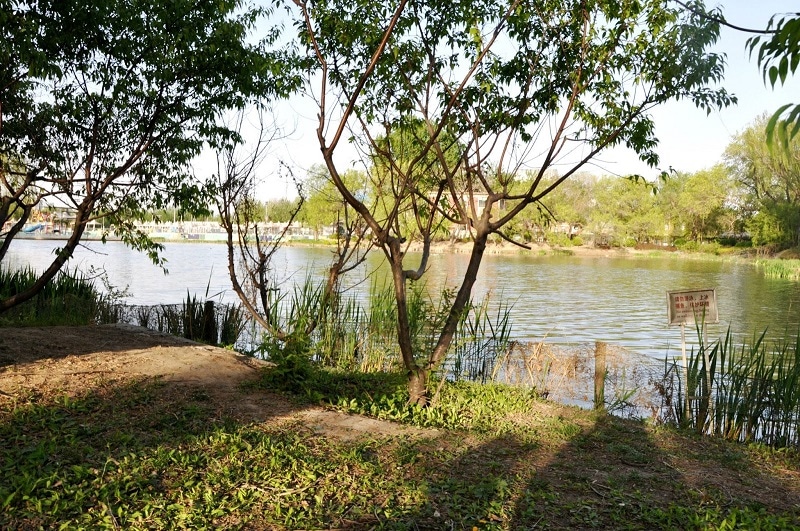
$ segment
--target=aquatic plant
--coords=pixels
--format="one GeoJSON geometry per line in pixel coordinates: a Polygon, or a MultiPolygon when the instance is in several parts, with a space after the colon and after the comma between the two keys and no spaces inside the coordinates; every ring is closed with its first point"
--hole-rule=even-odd
{"type": "Polygon", "coordinates": [[[755,338],[751,344],[743,343],[736,348],[729,330],[725,337],[710,344],[701,343],[696,352],[692,349],[685,369],[678,367],[677,361],[665,364],[665,380],[670,384],[662,388],[663,403],[666,407],[663,413],[680,425],[694,429],[701,433],[714,435],[741,442],[757,442],[779,447],[800,446],[800,335],[793,341],[783,340],[768,344],[765,340],[765,332],[755,338]]]}
{"type": "MultiPolygon", "coordinates": [[[[94,322],[98,315],[107,311],[109,300],[96,286],[94,280],[77,271],[60,271],[33,299],[0,314],[0,324],[5,325],[27,326],[34,325],[67,325],[88,324],[94,322]]],[[[28,267],[12,271],[0,268],[0,299],[4,299],[26,290],[40,277],[32,268],[28,267]]]]}
{"type": "Polygon", "coordinates": [[[759,259],[754,262],[756,267],[761,270],[766,277],[793,280],[800,280],[800,259],[794,259],[784,260],[776,259],[759,259]]]}

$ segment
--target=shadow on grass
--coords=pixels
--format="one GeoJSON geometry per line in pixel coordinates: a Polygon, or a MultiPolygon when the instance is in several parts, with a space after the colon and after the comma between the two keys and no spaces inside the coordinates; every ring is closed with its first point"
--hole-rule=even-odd
{"type": "MultiPolygon", "coordinates": [[[[159,529],[171,528],[266,529],[688,529],[744,528],[785,529],[800,526],[797,456],[695,437],[540,401],[529,414],[481,433],[442,430],[425,436],[393,435],[377,431],[349,441],[322,435],[299,423],[272,422],[268,412],[257,422],[230,415],[216,397],[201,386],[169,384],[158,379],[146,378],[126,383],[105,382],[82,393],[42,395],[34,390],[13,405],[0,407],[0,529],[58,528],[159,529]]],[[[347,376],[330,380],[327,387],[352,396],[367,392],[373,401],[387,401],[395,394],[369,392],[376,382],[364,386],[347,376]]],[[[268,392],[249,389],[248,395],[268,392]]],[[[292,412],[307,406],[293,405],[292,412]]]]}
{"type": "Polygon", "coordinates": [[[269,466],[259,470],[264,460],[282,459],[280,448],[296,444],[304,433],[274,420],[303,408],[261,411],[259,423],[247,421],[229,411],[230,404],[222,404],[201,385],[178,385],[155,378],[144,378],[123,383],[102,383],[84,393],[43,395],[35,390],[17,398],[14,404],[0,400],[0,506],[0,529],[73,528],[145,529],[229,527],[239,525],[247,519],[245,508],[265,510],[263,492],[274,487],[269,466]]]}
{"type": "Polygon", "coordinates": [[[141,327],[121,324],[70,326],[60,326],[0,327],[0,367],[30,363],[47,359],[58,359],[68,356],[83,356],[100,352],[117,352],[161,346],[176,346],[197,345],[198,343],[178,337],[165,334],[141,327]]]}
{"type": "MultiPolygon", "coordinates": [[[[727,442],[551,403],[538,401],[524,414],[501,415],[472,432],[441,430],[434,436],[392,437],[379,433],[328,452],[349,457],[334,466],[335,488],[319,482],[298,498],[287,500],[287,507],[311,507],[320,500],[317,511],[309,510],[304,517],[282,522],[289,529],[729,529],[737,528],[782,529],[800,528],[800,457],[796,451],[787,452],[727,442]]],[[[335,397],[381,405],[375,410],[403,416],[396,378],[385,378],[383,388],[370,378],[341,375],[327,378],[321,388],[327,398],[335,397]]],[[[461,415],[480,414],[479,410],[457,410],[459,404],[443,403],[440,408],[461,415]]]]}
{"type": "Polygon", "coordinates": [[[438,440],[418,452],[430,475],[421,480],[427,495],[425,504],[401,522],[385,522],[383,527],[397,529],[796,529],[800,528],[800,486],[796,481],[800,467],[797,454],[789,454],[794,472],[772,475],[777,471],[787,472],[780,463],[786,456],[767,449],[757,449],[715,440],[697,438],[666,429],[653,430],[642,423],[586,413],[572,418],[560,415],[549,419],[537,432],[483,438],[482,442],[438,440]],[[771,460],[775,468],[767,469],[771,460]]]}

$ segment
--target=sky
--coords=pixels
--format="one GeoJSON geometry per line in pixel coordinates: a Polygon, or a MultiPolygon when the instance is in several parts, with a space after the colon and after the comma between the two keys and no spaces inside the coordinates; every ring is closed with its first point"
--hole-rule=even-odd
{"type": "MultiPolygon", "coordinates": [[[[800,73],[788,79],[786,85],[773,89],[765,84],[755,61],[750,59],[745,44],[750,35],[723,26],[719,41],[711,50],[728,55],[725,78],[721,86],[739,98],[736,105],[707,114],[689,102],[669,102],[653,111],[662,169],[672,167],[679,171],[694,172],[711,167],[722,160],[724,151],[734,136],[748,127],[760,114],[773,112],[785,103],[800,103],[800,73]]],[[[707,0],[707,6],[720,6],[727,21],[734,25],[747,28],[764,29],[773,14],[800,11],[800,0],[727,0],[715,4],[707,0]]],[[[636,161],[634,154],[617,152],[601,155],[601,159],[608,161],[605,165],[620,174],[639,173],[646,177],[654,171],[636,161]]]]}
{"type": "MultiPolygon", "coordinates": [[[[723,27],[719,40],[711,50],[727,55],[727,63],[724,80],[720,85],[739,99],[736,105],[708,114],[687,101],[669,102],[653,110],[652,115],[656,124],[655,134],[659,141],[660,169],[656,170],[639,161],[633,152],[623,147],[603,152],[597,158],[597,165],[586,169],[599,175],[610,173],[621,175],[638,174],[654,180],[661,169],[672,169],[684,172],[694,172],[709,168],[722,161],[724,151],[735,135],[743,131],[761,114],[772,113],[784,103],[800,103],[800,73],[788,79],[786,85],[773,88],[765,84],[757,64],[749,58],[745,45],[751,34],[723,27]]],[[[296,177],[303,178],[310,165],[322,163],[316,136],[315,107],[294,101],[282,105],[279,119],[284,127],[292,131],[289,138],[274,149],[272,160],[282,161],[292,168],[296,177]]],[[[777,13],[800,12],[800,0],[725,0],[716,3],[706,0],[707,7],[720,6],[727,21],[734,25],[747,28],[764,29],[772,16],[777,13]]],[[[272,175],[257,193],[263,200],[295,196],[296,192],[286,171],[274,167],[265,170],[272,175]]],[[[349,156],[343,149],[343,158],[349,156]]]]}

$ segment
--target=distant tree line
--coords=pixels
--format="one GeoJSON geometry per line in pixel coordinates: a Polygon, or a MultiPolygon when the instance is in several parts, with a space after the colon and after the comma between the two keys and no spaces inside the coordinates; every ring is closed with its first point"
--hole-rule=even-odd
{"type": "MultiPolygon", "coordinates": [[[[509,225],[505,235],[522,243],[546,242],[560,244],[588,242],[585,235],[590,235],[593,243],[614,246],[633,246],[641,244],[692,245],[714,240],[727,244],[770,246],[781,249],[800,245],[800,139],[796,138],[785,148],[767,145],[766,130],[767,116],[761,116],[731,141],[721,162],[711,168],[691,173],[676,171],[657,183],[647,183],[641,180],[581,173],[562,183],[534,208],[522,211],[509,225]]],[[[318,231],[335,224],[344,211],[344,204],[331,183],[324,167],[315,165],[309,171],[303,187],[308,196],[297,219],[318,231]]],[[[297,202],[286,199],[269,201],[262,207],[269,221],[286,222],[297,202]]],[[[529,170],[517,178],[515,186],[523,190],[537,175],[539,171],[529,170]]],[[[437,232],[439,240],[453,237],[452,226],[437,232]]],[[[365,180],[367,174],[351,171],[349,177],[352,181],[365,180]]],[[[557,181],[559,174],[547,173],[544,183],[557,181]]]]}

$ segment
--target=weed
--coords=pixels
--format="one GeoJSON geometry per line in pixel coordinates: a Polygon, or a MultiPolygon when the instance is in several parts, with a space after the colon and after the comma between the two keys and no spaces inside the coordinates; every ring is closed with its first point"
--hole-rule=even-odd
{"type": "MultiPolygon", "coordinates": [[[[111,298],[100,293],[93,280],[81,274],[77,271],[61,271],[33,298],[3,313],[0,317],[0,325],[28,326],[33,325],[72,325],[89,324],[95,321],[98,316],[106,313],[111,305],[111,298]]],[[[0,299],[5,299],[28,289],[38,278],[38,274],[31,268],[20,269],[13,272],[0,268],[0,299]]]]}

